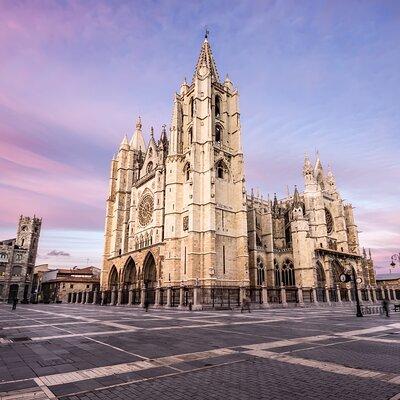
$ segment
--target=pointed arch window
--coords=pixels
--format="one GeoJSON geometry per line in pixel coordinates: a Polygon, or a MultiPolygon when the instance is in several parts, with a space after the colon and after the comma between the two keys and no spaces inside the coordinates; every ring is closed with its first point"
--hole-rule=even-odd
{"type": "Polygon", "coordinates": [[[186,163],[184,170],[185,176],[185,180],[188,181],[189,181],[190,177],[190,163],[186,163]]]}
{"type": "Polygon", "coordinates": [[[215,96],[215,117],[218,118],[220,117],[220,109],[221,101],[220,103],[220,98],[217,94],[217,96],[215,96]]]}
{"type": "Polygon", "coordinates": [[[295,278],[293,262],[291,260],[287,259],[283,262],[282,267],[282,280],[283,286],[295,286],[295,278]]]}
{"type": "Polygon", "coordinates": [[[333,220],[332,215],[328,209],[326,207],[325,209],[325,216],[327,229],[327,233],[330,234],[333,232],[333,220]]]}
{"type": "Polygon", "coordinates": [[[285,237],[286,245],[287,247],[291,247],[292,241],[291,222],[290,213],[291,212],[287,211],[284,216],[285,228],[285,237]]]}
{"type": "Polygon", "coordinates": [[[222,129],[220,125],[218,123],[215,127],[215,142],[217,143],[221,143],[222,141],[222,129]]]}
{"type": "Polygon", "coordinates": [[[217,178],[222,179],[224,179],[226,176],[227,172],[224,164],[222,160],[221,160],[217,163],[216,168],[216,174],[217,178]]]}
{"type": "Polygon", "coordinates": [[[265,282],[265,268],[262,260],[260,259],[262,258],[258,258],[257,261],[257,285],[260,286],[264,284],[265,282]]]}
{"type": "Polygon", "coordinates": [[[194,128],[190,127],[188,133],[188,143],[189,145],[192,144],[193,140],[193,129],[194,128]]]}
{"type": "Polygon", "coordinates": [[[151,161],[149,162],[148,163],[146,168],[146,172],[149,173],[152,171],[153,167],[153,162],[151,161]]]}
{"type": "Polygon", "coordinates": [[[279,267],[279,265],[276,259],[274,261],[274,271],[275,285],[276,287],[280,287],[281,285],[281,271],[279,267]]]}
{"type": "Polygon", "coordinates": [[[194,101],[193,97],[191,97],[190,102],[190,117],[193,118],[194,116],[194,101]]]}

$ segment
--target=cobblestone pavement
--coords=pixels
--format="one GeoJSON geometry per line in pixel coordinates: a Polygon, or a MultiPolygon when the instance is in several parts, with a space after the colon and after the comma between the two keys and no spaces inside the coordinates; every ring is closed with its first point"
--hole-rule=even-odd
{"type": "Polygon", "coordinates": [[[196,312],[150,309],[147,313],[138,308],[85,305],[19,305],[16,311],[11,311],[11,306],[2,304],[0,308],[0,399],[136,399],[358,399],[363,400],[400,399],[400,313],[392,313],[391,318],[377,316],[355,317],[355,311],[349,307],[253,310],[249,315],[234,311],[208,311],[196,312]]]}

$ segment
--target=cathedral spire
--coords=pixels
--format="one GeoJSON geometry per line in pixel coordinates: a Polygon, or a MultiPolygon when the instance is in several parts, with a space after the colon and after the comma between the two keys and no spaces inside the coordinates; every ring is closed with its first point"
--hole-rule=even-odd
{"type": "Polygon", "coordinates": [[[297,187],[297,185],[295,185],[295,188],[293,198],[293,208],[296,208],[301,207],[300,196],[297,187]]]}
{"type": "Polygon", "coordinates": [[[132,150],[139,150],[143,152],[145,152],[145,144],[142,132],[142,126],[141,117],[139,116],[136,122],[136,128],[134,133],[130,142],[130,146],[132,150]]]}
{"type": "Polygon", "coordinates": [[[195,69],[193,80],[193,82],[197,74],[198,75],[202,76],[206,74],[203,71],[204,67],[207,69],[212,78],[219,82],[219,77],[215,62],[208,39],[209,32],[207,30],[206,32],[205,38],[202,45],[197,63],[195,69]]]}

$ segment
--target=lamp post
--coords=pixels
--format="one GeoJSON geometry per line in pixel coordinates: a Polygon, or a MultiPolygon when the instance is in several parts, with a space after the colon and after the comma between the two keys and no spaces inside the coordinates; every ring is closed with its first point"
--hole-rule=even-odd
{"type": "MultiPolygon", "coordinates": [[[[396,262],[399,263],[400,263],[400,253],[396,254],[393,254],[391,257],[390,269],[391,268],[395,268],[396,266],[396,262]]],[[[389,270],[390,272],[391,274],[391,269],[389,270]]]]}
{"type": "Polygon", "coordinates": [[[363,316],[360,305],[359,292],[358,294],[357,280],[354,266],[352,266],[352,273],[354,285],[356,302],[356,309],[357,311],[356,316],[359,317],[363,317],[363,316]]]}
{"type": "Polygon", "coordinates": [[[361,309],[359,296],[357,283],[362,283],[360,282],[362,282],[361,278],[357,278],[356,276],[355,268],[351,265],[350,266],[351,270],[346,272],[340,275],[340,281],[344,283],[347,282],[353,281],[355,294],[356,306],[356,311],[357,309],[356,316],[359,317],[363,317],[363,315],[361,309]],[[357,282],[357,279],[361,279],[359,280],[361,281],[357,282]]]}

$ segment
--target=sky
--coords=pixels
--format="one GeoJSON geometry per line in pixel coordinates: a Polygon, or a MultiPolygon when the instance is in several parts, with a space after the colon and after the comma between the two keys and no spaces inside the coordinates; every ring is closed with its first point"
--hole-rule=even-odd
{"type": "Polygon", "coordinates": [[[0,238],[14,237],[19,214],[42,216],[43,220],[38,262],[58,266],[101,265],[104,220],[110,161],[124,135],[133,135],[136,119],[140,114],[147,139],[152,125],[159,136],[162,124],[170,125],[173,97],[185,77],[191,80],[206,26],[220,76],[228,75],[239,91],[247,186],[259,188],[260,193],[283,196],[296,185],[303,187],[302,167],[305,153],[314,158],[318,150],[325,170],[330,164],[343,198],[354,205],[362,245],[371,249],[378,272],[387,272],[391,255],[400,251],[400,108],[400,1],[301,1],[237,1],[100,1],[35,1],[1,0],[0,5],[0,238]]]}

